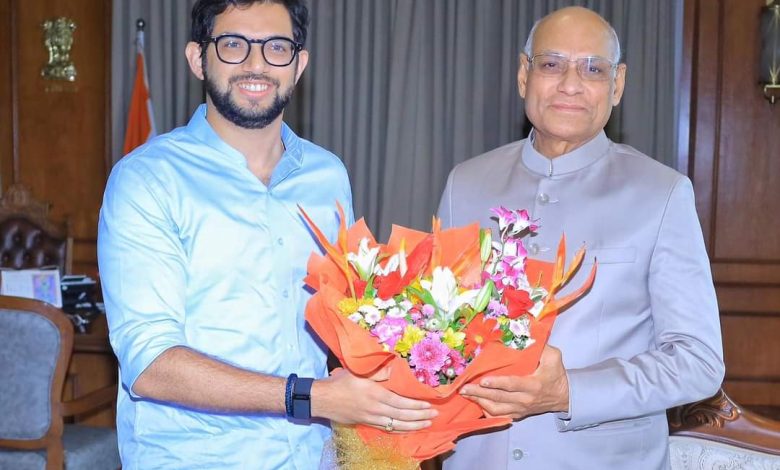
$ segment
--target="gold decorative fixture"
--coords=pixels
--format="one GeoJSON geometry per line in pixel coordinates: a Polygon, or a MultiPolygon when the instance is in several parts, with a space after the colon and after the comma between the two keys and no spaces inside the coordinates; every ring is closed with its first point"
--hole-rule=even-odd
{"type": "Polygon", "coordinates": [[[780,2],[777,0],[767,0],[767,5],[762,9],[761,16],[761,47],[760,70],[760,81],[763,86],[765,96],[773,105],[780,96],[780,2]]]}
{"type": "Polygon", "coordinates": [[[70,58],[70,52],[73,42],[73,33],[77,26],[74,21],[65,17],[60,17],[55,19],[45,21],[42,25],[44,32],[44,46],[47,48],[49,57],[48,62],[42,69],[41,74],[45,79],[54,80],[61,80],[74,82],[77,75],[76,69],[70,58]]]}

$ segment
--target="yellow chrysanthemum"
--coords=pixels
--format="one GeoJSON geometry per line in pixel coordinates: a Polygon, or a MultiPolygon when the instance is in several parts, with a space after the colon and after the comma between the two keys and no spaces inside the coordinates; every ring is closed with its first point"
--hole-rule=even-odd
{"type": "Polygon", "coordinates": [[[442,337],[442,342],[448,346],[453,349],[458,348],[463,344],[466,335],[462,332],[456,332],[451,328],[447,328],[444,333],[442,337]]]}
{"type": "Polygon", "coordinates": [[[401,339],[396,343],[395,350],[397,352],[403,357],[407,356],[413,346],[425,338],[425,332],[419,328],[412,326],[407,326],[401,339]]]}
{"type": "Polygon", "coordinates": [[[359,302],[357,300],[348,297],[343,299],[339,302],[337,306],[339,310],[344,316],[348,316],[356,312],[360,306],[359,302]]]}
{"type": "Polygon", "coordinates": [[[361,306],[368,305],[373,305],[373,299],[356,299],[349,297],[343,299],[338,303],[337,308],[344,316],[348,316],[356,312],[361,306]]]}

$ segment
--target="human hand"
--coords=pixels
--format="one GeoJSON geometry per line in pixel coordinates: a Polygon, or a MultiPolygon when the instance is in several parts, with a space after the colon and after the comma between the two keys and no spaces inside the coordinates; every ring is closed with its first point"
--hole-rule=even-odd
{"type": "Polygon", "coordinates": [[[568,380],[559,349],[546,345],[542,353],[539,365],[535,372],[528,376],[495,376],[481,378],[478,384],[468,384],[460,389],[461,395],[479,404],[488,416],[505,416],[515,419],[521,419],[527,416],[549,412],[568,412],[569,402],[568,380]]]}
{"type": "Polygon", "coordinates": [[[312,416],[325,418],[340,424],[363,424],[390,431],[412,431],[422,429],[431,425],[431,421],[438,413],[429,403],[400,396],[384,388],[375,382],[385,380],[389,377],[389,370],[383,369],[369,379],[355,376],[343,369],[338,369],[328,378],[314,382],[311,393],[311,404],[312,416]]]}

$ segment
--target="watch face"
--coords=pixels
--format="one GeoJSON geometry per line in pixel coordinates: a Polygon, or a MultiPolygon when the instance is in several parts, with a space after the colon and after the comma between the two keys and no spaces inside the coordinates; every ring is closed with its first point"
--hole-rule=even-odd
{"type": "Polygon", "coordinates": [[[292,416],[297,419],[311,419],[310,393],[313,382],[313,378],[297,378],[293,385],[292,396],[292,416]]]}

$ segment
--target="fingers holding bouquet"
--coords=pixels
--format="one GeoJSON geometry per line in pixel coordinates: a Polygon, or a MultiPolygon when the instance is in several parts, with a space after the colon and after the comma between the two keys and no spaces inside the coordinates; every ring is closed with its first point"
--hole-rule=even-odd
{"type": "Polygon", "coordinates": [[[484,377],[476,383],[465,385],[460,391],[461,395],[479,404],[489,417],[504,416],[514,419],[521,419],[531,415],[549,412],[567,412],[569,405],[568,380],[559,349],[546,345],[541,356],[539,366],[533,374],[526,376],[496,376],[484,377]]]}
{"type": "Polygon", "coordinates": [[[429,427],[437,412],[428,402],[406,398],[391,392],[376,382],[383,379],[382,371],[371,378],[358,377],[343,369],[335,370],[329,378],[315,382],[312,389],[312,415],[328,419],[339,424],[361,424],[388,431],[415,431],[429,427]]]}

